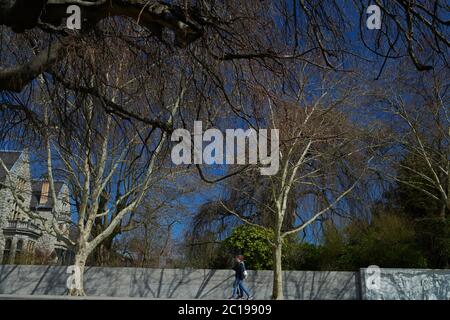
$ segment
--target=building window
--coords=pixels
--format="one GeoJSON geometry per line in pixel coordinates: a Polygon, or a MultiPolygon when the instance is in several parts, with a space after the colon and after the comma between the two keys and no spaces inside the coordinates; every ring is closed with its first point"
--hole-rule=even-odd
{"type": "Polygon", "coordinates": [[[60,249],[61,248],[56,248],[54,252],[56,254],[57,262],[60,265],[64,265],[66,262],[66,250],[60,249]]]}
{"type": "Polygon", "coordinates": [[[20,216],[20,213],[18,204],[15,202],[14,201],[13,216],[13,220],[18,220],[20,216]]]}
{"type": "Polygon", "coordinates": [[[21,264],[23,259],[22,260],[23,254],[22,256],[23,250],[23,240],[18,240],[17,243],[16,247],[15,260],[14,258],[15,262],[13,263],[17,264],[21,264]]]}
{"type": "Polygon", "coordinates": [[[35,249],[35,242],[30,240],[30,241],[27,242],[26,251],[26,263],[28,264],[32,264],[34,263],[35,249]]]}
{"type": "Polygon", "coordinates": [[[3,255],[3,259],[2,264],[9,264],[10,254],[12,243],[12,239],[6,239],[4,251],[3,255]]]}

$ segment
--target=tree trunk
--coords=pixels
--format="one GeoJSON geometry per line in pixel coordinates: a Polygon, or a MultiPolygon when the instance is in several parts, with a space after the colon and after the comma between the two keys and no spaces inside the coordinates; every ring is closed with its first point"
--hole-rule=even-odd
{"type": "Polygon", "coordinates": [[[282,262],[282,241],[277,240],[273,248],[273,269],[274,273],[273,278],[273,288],[272,299],[279,300],[280,300],[284,299],[283,295],[282,262]]]}
{"type": "Polygon", "coordinates": [[[87,258],[88,254],[86,249],[81,249],[76,253],[74,267],[74,273],[70,277],[74,277],[70,283],[69,291],[69,295],[74,296],[85,296],[84,285],[84,271],[87,258]]]}

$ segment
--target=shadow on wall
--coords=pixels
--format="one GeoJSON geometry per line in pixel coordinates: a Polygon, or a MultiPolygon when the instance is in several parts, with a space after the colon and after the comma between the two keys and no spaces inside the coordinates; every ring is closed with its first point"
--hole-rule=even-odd
{"type": "Polygon", "coordinates": [[[231,295],[231,288],[234,278],[234,274],[232,271],[220,270],[204,270],[182,269],[135,269],[131,283],[131,287],[130,296],[135,297],[170,298],[171,299],[225,299],[231,295]]]}
{"type": "MultiPolygon", "coordinates": [[[[87,267],[85,274],[85,290],[87,295],[96,296],[129,297],[161,298],[170,299],[227,299],[231,294],[234,272],[230,270],[184,269],[109,268],[96,267],[87,267]]],[[[356,278],[358,273],[350,272],[329,272],[285,271],[284,276],[285,299],[358,299],[356,278]]],[[[0,270],[0,293],[4,294],[27,295],[67,295],[67,280],[69,275],[66,267],[56,266],[31,266],[1,265],[0,270]]],[[[272,292],[272,271],[249,271],[247,286],[257,299],[270,299],[272,292]]]]}
{"type": "Polygon", "coordinates": [[[25,294],[32,295],[62,295],[66,293],[66,286],[67,278],[66,267],[54,266],[32,266],[10,265],[0,265],[0,294],[12,294],[21,295],[25,294]]]}
{"type": "Polygon", "coordinates": [[[360,299],[359,288],[358,274],[354,272],[347,272],[325,271],[320,272],[312,271],[294,272],[286,272],[286,284],[284,288],[284,292],[285,298],[308,300],[332,299],[337,300],[360,299]]]}

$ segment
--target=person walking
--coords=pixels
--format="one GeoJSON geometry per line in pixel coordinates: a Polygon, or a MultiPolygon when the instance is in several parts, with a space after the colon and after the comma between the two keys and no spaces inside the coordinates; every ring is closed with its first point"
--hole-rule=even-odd
{"type": "Polygon", "coordinates": [[[244,258],[242,255],[239,255],[235,256],[235,263],[233,267],[233,269],[235,272],[235,279],[233,285],[232,296],[228,299],[235,299],[238,297],[236,296],[238,289],[243,298],[243,294],[245,294],[246,295],[248,300],[253,300],[253,297],[249,292],[244,283],[244,280],[247,276],[247,272],[245,267],[244,258]]]}

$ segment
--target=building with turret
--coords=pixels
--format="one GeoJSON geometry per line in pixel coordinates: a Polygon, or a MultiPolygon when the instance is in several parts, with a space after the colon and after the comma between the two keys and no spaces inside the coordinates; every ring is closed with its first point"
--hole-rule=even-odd
{"type": "Polygon", "coordinates": [[[67,185],[60,181],[55,181],[56,204],[50,195],[50,188],[48,180],[33,180],[28,151],[0,151],[0,209],[0,264],[12,264],[53,263],[64,264],[71,258],[70,250],[64,242],[58,240],[51,229],[55,212],[59,213],[57,224],[64,228],[70,220],[70,212],[69,191],[67,185]]]}

